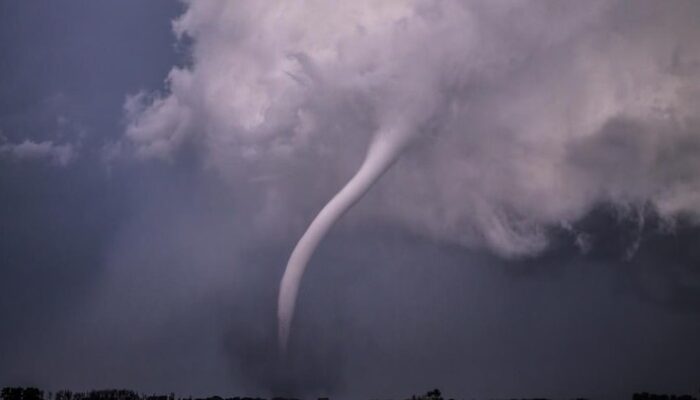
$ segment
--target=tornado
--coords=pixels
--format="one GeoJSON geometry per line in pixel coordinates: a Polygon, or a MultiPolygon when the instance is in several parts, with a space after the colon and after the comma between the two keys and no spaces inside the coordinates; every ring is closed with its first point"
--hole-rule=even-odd
{"type": "Polygon", "coordinates": [[[400,129],[378,131],[368,148],[367,153],[360,167],[355,174],[341,190],[326,204],[314,219],[296,245],[291,254],[281,281],[278,302],[278,342],[282,355],[286,352],[287,343],[301,279],[308,263],[319,244],[337,220],[341,218],[372,186],[389,168],[398,158],[408,142],[407,137],[400,129]]]}

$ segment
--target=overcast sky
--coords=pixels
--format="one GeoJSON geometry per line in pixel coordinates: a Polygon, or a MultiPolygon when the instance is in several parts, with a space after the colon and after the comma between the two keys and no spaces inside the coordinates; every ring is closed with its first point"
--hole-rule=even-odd
{"type": "Polygon", "coordinates": [[[335,398],[399,398],[438,387],[449,397],[470,398],[530,396],[620,398],[638,390],[699,394],[700,367],[700,1],[609,1],[604,2],[432,1],[327,3],[119,1],[0,1],[0,385],[37,385],[47,390],[121,387],[182,395],[329,395],[335,398]],[[276,293],[289,254],[315,214],[358,168],[373,137],[399,126],[409,145],[397,162],[324,239],[303,278],[286,363],[279,362],[276,344],[276,293]]]}

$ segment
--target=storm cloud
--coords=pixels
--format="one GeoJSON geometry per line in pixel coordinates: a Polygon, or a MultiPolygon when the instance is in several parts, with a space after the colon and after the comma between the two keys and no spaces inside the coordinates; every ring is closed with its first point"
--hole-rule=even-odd
{"type": "Polygon", "coordinates": [[[574,221],[598,203],[653,204],[664,217],[698,213],[698,169],[692,148],[697,144],[698,60],[696,5],[685,1],[663,6],[654,3],[596,2],[564,6],[546,2],[416,2],[392,3],[312,4],[194,3],[174,23],[175,34],[193,41],[191,65],[171,69],[165,94],[137,94],[125,104],[129,123],[125,134],[139,155],[167,157],[188,144],[201,153],[205,164],[229,177],[238,185],[253,184],[267,200],[258,212],[272,217],[263,229],[287,230],[308,219],[308,204],[318,205],[351,174],[363,155],[362,150],[378,125],[405,124],[418,143],[353,217],[391,220],[425,236],[472,247],[484,246],[505,256],[532,255],[544,250],[548,242],[543,227],[574,221]],[[323,165],[323,176],[308,169],[323,165]]]}

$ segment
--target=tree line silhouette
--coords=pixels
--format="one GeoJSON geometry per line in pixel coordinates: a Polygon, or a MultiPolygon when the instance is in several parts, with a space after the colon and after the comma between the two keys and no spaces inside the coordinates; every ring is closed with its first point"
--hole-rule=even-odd
{"type": "MultiPolygon", "coordinates": [[[[174,392],[167,395],[144,395],[131,390],[120,389],[96,390],[85,392],[73,392],[69,390],[61,390],[54,393],[50,392],[46,393],[42,390],[34,387],[5,387],[0,392],[0,400],[269,400],[261,397],[228,397],[212,396],[203,398],[183,397],[176,398],[174,392]]],[[[646,392],[632,394],[632,400],[698,400],[695,396],[688,395],[653,394],[646,392]]],[[[414,395],[407,400],[445,400],[438,388],[421,395],[414,395]]],[[[299,400],[295,398],[274,397],[270,400],[299,400]]],[[[548,400],[544,398],[522,399],[523,400],[548,400]]],[[[322,397],[317,400],[329,400],[329,398],[322,397]]],[[[582,397],[575,400],[586,400],[582,397]]]]}
{"type": "Polygon", "coordinates": [[[634,393],[633,400],[699,400],[695,397],[690,395],[677,395],[657,394],[653,394],[645,392],[640,393],[634,393]]]}

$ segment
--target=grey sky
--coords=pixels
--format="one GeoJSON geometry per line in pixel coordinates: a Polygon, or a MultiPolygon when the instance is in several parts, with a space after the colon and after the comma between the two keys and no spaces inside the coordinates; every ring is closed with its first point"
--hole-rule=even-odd
{"type": "Polygon", "coordinates": [[[555,2],[478,2],[369,7],[365,14],[354,9],[295,8],[276,15],[275,3],[197,3],[110,1],[0,1],[0,385],[39,385],[49,390],[118,387],[185,394],[327,394],[339,398],[400,397],[438,387],[453,397],[591,396],[615,399],[640,390],[697,393],[700,376],[700,227],[699,123],[695,112],[700,104],[700,8],[698,2],[591,2],[566,8],[555,2]],[[395,166],[323,242],[303,279],[287,365],[277,363],[275,306],[278,284],[289,253],[314,214],[357,168],[374,127],[397,116],[411,115],[408,124],[423,132],[395,166]]]}

